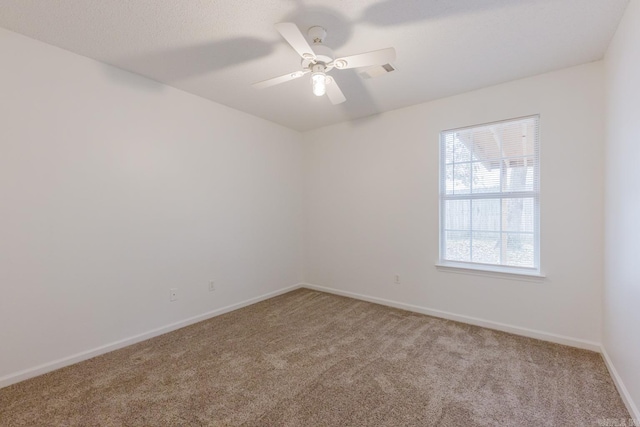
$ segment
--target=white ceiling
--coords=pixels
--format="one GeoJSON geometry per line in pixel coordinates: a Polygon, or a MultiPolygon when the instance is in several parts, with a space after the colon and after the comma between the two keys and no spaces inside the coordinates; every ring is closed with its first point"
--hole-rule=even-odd
{"type": "Polygon", "coordinates": [[[142,75],[217,102],[301,131],[403,107],[527,76],[601,59],[629,0],[229,0],[136,0],[0,0],[0,26],[68,50],[142,75]],[[326,97],[319,98],[312,95],[308,76],[263,90],[256,90],[249,84],[300,69],[299,57],[272,27],[276,22],[294,22],[306,34],[306,29],[314,25],[324,26],[329,34],[324,42],[342,56],[395,46],[397,52],[396,71],[374,79],[362,80],[353,69],[331,71],[348,100],[334,107],[326,97]]]}

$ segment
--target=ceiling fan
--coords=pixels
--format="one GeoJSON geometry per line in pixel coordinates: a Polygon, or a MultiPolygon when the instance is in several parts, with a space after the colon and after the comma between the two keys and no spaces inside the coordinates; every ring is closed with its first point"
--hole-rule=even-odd
{"type": "Polygon", "coordinates": [[[293,23],[278,23],[273,26],[302,58],[301,62],[302,70],[296,71],[290,73],[253,84],[254,88],[261,89],[299,78],[311,72],[312,89],[315,96],[327,95],[332,104],[339,104],[347,100],[333,78],[326,74],[335,68],[339,70],[346,69],[377,66],[381,68],[381,72],[374,69],[363,75],[367,78],[395,70],[390,64],[397,56],[394,48],[387,48],[360,54],[336,58],[332,50],[323,43],[327,33],[324,28],[317,26],[310,27],[307,34],[313,41],[313,47],[311,47],[297,26],[293,23]]]}

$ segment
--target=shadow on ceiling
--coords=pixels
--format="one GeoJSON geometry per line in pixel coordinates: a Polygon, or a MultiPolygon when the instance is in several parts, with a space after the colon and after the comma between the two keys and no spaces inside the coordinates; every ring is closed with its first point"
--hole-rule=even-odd
{"type": "MultiPolygon", "coordinates": [[[[471,2],[455,2],[439,0],[384,0],[367,7],[359,18],[351,22],[338,10],[326,7],[306,6],[304,0],[294,0],[295,8],[283,17],[282,22],[295,22],[306,36],[306,29],[314,25],[320,25],[328,30],[327,44],[337,51],[351,39],[354,25],[361,23],[384,27],[401,25],[438,19],[443,17],[512,7],[518,4],[512,0],[475,0],[471,2]]],[[[156,79],[171,82],[175,82],[265,57],[272,53],[276,44],[287,43],[274,32],[268,36],[278,37],[271,42],[253,37],[241,37],[145,53],[133,57],[123,58],[119,61],[125,69],[136,69],[156,79]]],[[[342,55],[350,55],[357,52],[338,52],[342,55]]],[[[547,2],[552,0],[535,0],[542,2],[547,2]]]]}
{"type": "MultiPolygon", "coordinates": [[[[384,27],[402,25],[427,21],[431,21],[452,16],[466,15],[518,6],[519,2],[512,0],[475,0],[466,2],[439,0],[383,0],[366,8],[358,22],[366,23],[371,25],[384,27]]],[[[548,2],[553,0],[534,0],[534,2],[548,2]]]]}
{"type": "Polygon", "coordinates": [[[347,101],[335,107],[341,108],[350,120],[357,119],[367,116],[372,116],[380,113],[381,109],[376,104],[370,93],[367,89],[363,80],[354,69],[349,69],[345,70],[341,70],[339,74],[332,75],[336,81],[347,99],[347,101]]]}
{"type": "MultiPolygon", "coordinates": [[[[281,22],[294,22],[306,36],[306,29],[314,25],[320,25],[328,30],[327,45],[342,55],[350,55],[357,52],[339,52],[339,48],[344,45],[351,39],[354,26],[360,23],[382,27],[397,26],[428,21],[456,15],[461,15],[516,6],[518,2],[511,0],[476,0],[469,2],[461,2],[438,0],[384,0],[368,6],[356,21],[349,20],[338,10],[322,6],[307,6],[304,0],[292,0],[295,5],[293,10],[284,16],[281,22]]],[[[125,70],[132,70],[156,80],[171,83],[198,76],[266,57],[273,52],[276,45],[287,42],[278,36],[275,30],[273,34],[264,36],[273,36],[273,42],[253,37],[241,37],[174,48],[123,58],[118,61],[125,70]]],[[[358,104],[367,103],[371,115],[379,112],[361,79],[354,73],[340,73],[337,80],[347,99],[358,100],[358,104]]],[[[348,102],[341,106],[350,117],[363,117],[362,107],[350,106],[348,102]]],[[[292,71],[297,70],[297,64],[292,64],[292,71]]],[[[548,2],[553,0],[534,0],[540,2],[548,2]]],[[[263,76],[266,79],[274,76],[263,76]]]]}
{"type": "Polygon", "coordinates": [[[216,70],[223,69],[266,56],[273,52],[275,44],[251,37],[241,37],[231,39],[186,46],[148,53],[126,58],[120,60],[124,68],[139,70],[156,79],[164,81],[175,82],[188,78],[203,75],[216,70]]]}

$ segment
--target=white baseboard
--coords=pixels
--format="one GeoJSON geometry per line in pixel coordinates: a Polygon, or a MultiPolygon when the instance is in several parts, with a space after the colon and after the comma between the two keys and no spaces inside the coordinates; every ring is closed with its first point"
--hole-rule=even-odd
{"type": "Polygon", "coordinates": [[[631,397],[616,369],[603,344],[601,347],[601,353],[606,365],[620,395],[632,418],[635,420],[636,424],[627,424],[630,425],[640,425],[640,412],[631,397]]]}
{"type": "Polygon", "coordinates": [[[409,304],[335,289],[306,283],[302,287],[352,298],[410,311],[469,324],[519,335],[592,351],[597,352],[601,352],[601,344],[599,343],[555,334],[501,323],[477,318],[409,304]]]}
{"type": "Polygon", "coordinates": [[[291,291],[300,288],[302,284],[297,284],[288,287],[233,304],[217,309],[177,322],[161,327],[89,350],[56,360],[1,377],[0,378],[0,388],[68,366],[130,345],[167,333],[204,320],[242,308],[256,303],[291,291]]]}
{"type": "Polygon", "coordinates": [[[50,362],[1,377],[0,378],[0,388],[74,364],[166,333],[170,332],[195,323],[248,306],[302,287],[370,302],[446,319],[502,331],[528,337],[598,352],[603,352],[605,359],[623,398],[637,418],[637,410],[616,373],[603,348],[599,343],[523,328],[486,320],[384,299],[306,283],[300,283],[234,304],[158,328],[121,340],[50,362]]]}

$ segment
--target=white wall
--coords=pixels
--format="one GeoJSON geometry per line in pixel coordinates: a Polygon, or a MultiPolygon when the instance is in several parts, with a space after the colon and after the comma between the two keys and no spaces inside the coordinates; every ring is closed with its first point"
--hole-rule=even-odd
{"type": "Polygon", "coordinates": [[[219,308],[296,284],[302,279],[302,183],[300,134],[268,122],[28,38],[0,29],[0,250],[0,385],[10,383],[17,373],[158,328],[219,308]],[[179,289],[179,301],[169,303],[169,288],[179,289]],[[208,293],[208,280],[216,279],[217,291],[208,293]]]}
{"type": "MultiPolygon", "coordinates": [[[[512,326],[587,347],[601,342],[603,261],[604,91],[604,66],[599,62],[546,74],[301,134],[154,82],[0,29],[0,95],[0,386],[22,376],[24,371],[298,283],[306,270],[306,282],[371,298],[379,298],[474,319],[512,326]],[[438,256],[438,134],[441,130],[532,114],[541,114],[542,220],[542,269],[548,278],[537,282],[438,271],[434,266],[438,256]],[[179,300],[170,304],[167,290],[178,287],[179,300]],[[209,294],[206,282],[215,278],[218,290],[209,294]],[[401,275],[401,285],[392,284],[395,273],[401,275]]],[[[604,317],[606,346],[636,401],[640,390],[637,329],[638,271],[636,267],[638,198],[630,198],[640,178],[632,163],[638,156],[638,104],[638,86],[632,77],[638,75],[638,31],[629,23],[639,15],[638,0],[634,0],[607,57],[609,101],[607,228],[607,282],[604,317]]]]}
{"type": "Polygon", "coordinates": [[[596,349],[601,338],[601,298],[603,274],[603,174],[604,102],[602,61],[500,85],[391,112],[359,121],[331,126],[305,134],[307,228],[306,233],[307,262],[306,279],[310,284],[498,323],[561,336],[557,340],[596,349]],[[438,139],[441,130],[540,113],[541,117],[541,262],[546,281],[533,282],[439,271],[434,266],[438,259],[438,139]],[[401,285],[392,284],[395,273],[401,276],[401,285]]]}
{"type": "Polygon", "coordinates": [[[640,418],[640,309],[640,80],[640,0],[631,1],[605,57],[607,105],[606,168],[606,196],[605,227],[606,233],[604,315],[604,346],[626,390],[627,401],[636,418],[640,418]]]}

